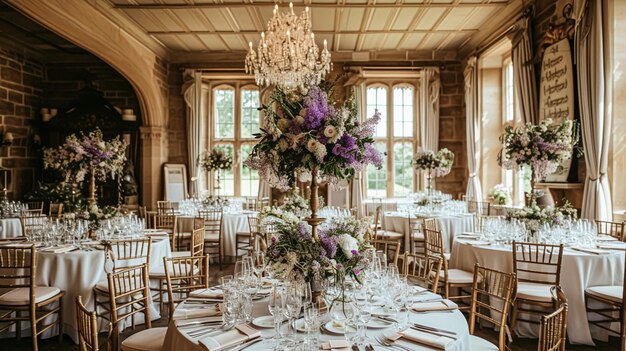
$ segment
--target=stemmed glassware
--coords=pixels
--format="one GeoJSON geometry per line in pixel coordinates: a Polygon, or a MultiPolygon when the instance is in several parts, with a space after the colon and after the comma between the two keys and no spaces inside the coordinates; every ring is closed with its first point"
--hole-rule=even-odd
{"type": "Polygon", "coordinates": [[[316,302],[305,304],[304,309],[304,321],[306,332],[305,349],[312,350],[318,350],[318,343],[320,323],[320,305],[316,302]]]}
{"type": "Polygon", "coordinates": [[[285,287],[275,282],[272,286],[269,297],[268,307],[270,312],[274,319],[274,327],[275,333],[273,338],[275,342],[276,347],[280,346],[281,337],[280,328],[282,321],[286,314],[286,292],[285,287]]]}

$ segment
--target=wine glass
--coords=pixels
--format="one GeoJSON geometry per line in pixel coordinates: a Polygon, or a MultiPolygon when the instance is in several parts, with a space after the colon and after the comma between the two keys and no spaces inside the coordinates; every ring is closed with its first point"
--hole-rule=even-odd
{"type": "Polygon", "coordinates": [[[277,348],[280,344],[281,337],[280,332],[280,326],[286,311],[285,302],[285,288],[277,284],[273,284],[270,292],[268,304],[268,308],[270,313],[274,319],[274,327],[275,333],[273,339],[275,340],[277,348]]]}
{"type": "Polygon", "coordinates": [[[262,278],[265,270],[266,264],[266,260],[265,253],[261,251],[256,251],[253,256],[253,269],[255,274],[260,278],[262,278]]]}
{"type": "Polygon", "coordinates": [[[303,284],[292,284],[287,288],[286,303],[286,308],[287,316],[289,319],[289,325],[288,325],[292,339],[295,343],[296,338],[294,325],[295,321],[299,316],[303,303],[302,294],[303,288],[302,290],[303,284]]]}
{"type": "Polygon", "coordinates": [[[306,331],[306,337],[305,344],[309,347],[306,349],[317,349],[317,332],[319,329],[318,325],[320,316],[319,305],[317,302],[312,302],[304,306],[304,320],[306,331]],[[314,335],[312,338],[311,332],[314,331],[314,335]]]}

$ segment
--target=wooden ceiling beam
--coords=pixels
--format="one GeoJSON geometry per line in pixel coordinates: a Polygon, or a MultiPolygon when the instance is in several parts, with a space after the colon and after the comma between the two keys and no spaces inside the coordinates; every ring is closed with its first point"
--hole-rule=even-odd
{"type": "MultiPolygon", "coordinates": [[[[244,7],[274,7],[275,3],[204,3],[202,4],[117,4],[113,5],[114,8],[122,10],[157,10],[172,9],[176,10],[207,9],[239,8],[244,7]]],[[[495,3],[460,3],[456,4],[436,3],[403,3],[402,8],[451,8],[468,7],[473,8],[477,7],[484,8],[499,8],[507,6],[509,2],[499,2],[495,3]]],[[[395,9],[399,6],[394,3],[377,3],[369,4],[347,3],[311,3],[309,4],[295,3],[294,8],[306,6],[313,8],[366,8],[379,9],[386,8],[395,9]]],[[[279,6],[279,8],[285,8],[288,6],[279,6]]]]}
{"type": "MultiPolygon", "coordinates": [[[[316,34],[356,34],[360,35],[365,34],[401,34],[422,33],[426,34],[435,33],[454,34],[458,33],[471,34],[478,32],[478,30],[472,29],[446,30],[438,30],[432,29],[428,30],[412,29],[405,30],[342,30],[338,31],[330,30],[312,30],[316,34]]],[[[232,31],[213,31],[209,30],[203,31],[191,31],[147,31],[147,34],[152,35],[170,35],[193,34],[219,34],[217,35],[226,34],[260,34],[261,31],[252,30],[232,31]]]]}

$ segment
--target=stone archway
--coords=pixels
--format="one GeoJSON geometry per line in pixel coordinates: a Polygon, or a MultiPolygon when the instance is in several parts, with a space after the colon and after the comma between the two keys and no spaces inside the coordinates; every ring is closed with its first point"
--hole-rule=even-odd
{"type": "Polygon", "coordinates": [[[163,163],[167,161],[167,132],[164,127],[167,123],[167,64],[156,54],[113,23],[86,1],[82,0],[31,0],[27,1],[5,0],[13,7],[40,24],[98,57],[113,67],[131,83],[137,94],[142,111],[142,125],[141,129],[142,151],[141,179],[143,192],[141,203],[149,206],[154,205],[161,195],[161,168],[163,163]]]}

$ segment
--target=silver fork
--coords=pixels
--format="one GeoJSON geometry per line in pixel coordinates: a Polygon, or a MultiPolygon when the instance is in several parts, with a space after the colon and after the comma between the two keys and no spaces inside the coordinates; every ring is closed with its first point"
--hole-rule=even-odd
{"type": "Polygon", "coordinates": [[[383,337],[376,337],[376,339],[381,345],[389,347],[394,349],[398,349],[406,351],[412,351],[411,349],[402,345],[398,345],[393,342],[389,340],[385,340],[387,339],[383,337]]]}

